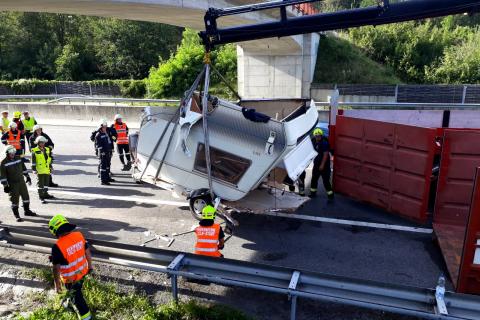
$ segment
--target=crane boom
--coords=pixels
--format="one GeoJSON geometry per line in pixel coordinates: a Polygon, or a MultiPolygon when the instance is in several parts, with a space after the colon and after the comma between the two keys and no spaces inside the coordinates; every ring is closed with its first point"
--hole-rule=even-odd
{"type": "Polygon", "coordinates": [[[381,1],[377,6],[373,6],[298,17],[287,17],[286,8],[294,4],[307,3],[312,1],[285,0],[262,3],[224,9],[210,8],[205,15],[205,30],[199,33],[207,52],[217,45],[276,37],[282,37],[309,33],[371,25],[378,25],[445,16],[455,14],[477,12],[480,8],[480,0],[412,0],[391,4],[387,1],[381,1]],[[280,20],[223,28],[217,28],[217,20],[221,17],[278,8],[280,12],[280,20]]]}

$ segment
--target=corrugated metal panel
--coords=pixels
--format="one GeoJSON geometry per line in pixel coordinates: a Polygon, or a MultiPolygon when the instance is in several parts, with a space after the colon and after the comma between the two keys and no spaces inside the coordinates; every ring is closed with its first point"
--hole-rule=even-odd
{"type": "Polygon", "coordinates": [[[335,134],[334,188],[338,192],[383,208],[390,212],[396,213],[420,222],[425,222],[427,218],[428,197],[430,185],[430,179],[435,149],[435,129],[416,127],[383,122],[338,116],[335,134]]]}
{"type": "Polygon", "coordinates": [[[476,168],[480,166],[480,130],[465,130],[445,129],[442,151],[442,157],[439,177],[437,191],[434,216],[434,229],[453,283],[457,288],[461,262],[468,222],[474,184],[476,168]]]}
{"type": "Polygon", "coordinates": [[[463,253],[461,269],[459,277],[458,292],[472,294],[480,294],[480,168],[477,168],[476,180],[472,200],[467,231],[467,235],[465,239],[464,249],[463,253]]]}

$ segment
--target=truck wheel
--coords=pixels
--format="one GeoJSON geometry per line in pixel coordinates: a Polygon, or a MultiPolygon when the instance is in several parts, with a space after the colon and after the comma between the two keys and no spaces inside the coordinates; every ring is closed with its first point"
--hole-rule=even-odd
{"type": "Polygon", "coordinates": [[[209,196],[199,196],[200,197],[196,197],[190,198],[189,203],[191,213],[194,218],[198,220],[202,220],[202,209],[207,205],[209,196]]]}

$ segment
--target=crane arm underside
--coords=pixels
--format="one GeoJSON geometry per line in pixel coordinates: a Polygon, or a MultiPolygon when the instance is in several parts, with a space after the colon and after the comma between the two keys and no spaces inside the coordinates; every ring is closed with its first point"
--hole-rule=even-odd
{"type": "Polygon", "coordinates": [[[283,37],[331,30],[344,29],[369,25],[378,25],[430,18],[445,16],[455,14],[479,12],[480,6],[480,0],[413,0],[390,4],[386,1],[382,1],[376,6],[339,11],[335,12],[296,17],[287,17],[286,8],[294,4],[305,3],[314,1],[302,1],[288,0],[262,3],[226,9],[220,9],[210,8],[205,15],[205,30],[199,33],[207,52],[217,45],[276,37],[283,37]],[[276,21],[222,28],[217,28],[217,19],[223,16],[247,13],[276,8],[280,9],[280,19],[276,21]]]}

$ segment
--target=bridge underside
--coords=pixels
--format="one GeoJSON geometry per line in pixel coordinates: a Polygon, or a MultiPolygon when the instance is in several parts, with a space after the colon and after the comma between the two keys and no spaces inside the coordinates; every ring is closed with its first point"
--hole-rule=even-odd
{"type": "MultiPolygon", "coordinates": [[[[238,85],[240,95],[245,98],[291,98],[308,97],[316,59],[317,37],[305,36],[293,36],[295,37],[275,38],[241,43],[238,48],[238,85]]],[[[223,8],[261,1],[241,0],[222,1],[210,0],[192,1],[184,0],[1,0],[0,5],[0,11],[41,12],[71,14],[108,17],[130,20],[153,22],[192,28],[198,30],[204,30],[203,18],[208,7],[214,7],[223,8]]],[[[271,20],[272,16],[256,13],[225,17],[219,20],[219,27],[255,23],[261,21],[271,20]]]]}

